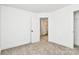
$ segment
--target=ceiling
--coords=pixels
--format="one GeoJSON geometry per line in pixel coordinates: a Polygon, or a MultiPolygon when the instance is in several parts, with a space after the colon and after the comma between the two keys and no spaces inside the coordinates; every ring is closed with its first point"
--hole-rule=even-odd
{"type": "Polygon", "coordinates": [[[16,8],[23,9],[29,11],[38,13],[47,12],[51,12],[64,7],[69,6],[69,4],[3,4],[6,6],[15,7],[16,8]]]}

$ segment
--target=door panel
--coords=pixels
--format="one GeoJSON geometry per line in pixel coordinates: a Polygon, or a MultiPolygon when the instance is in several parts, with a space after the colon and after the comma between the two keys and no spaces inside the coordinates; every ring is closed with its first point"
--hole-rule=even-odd
{"type": "Polygon", "coordinates": [[[32,23],[31,28],[32,26],[31,31],[31,42],[34,43],[40,41],[40,21],[38,17],[36,16],[38,15],[34,15],[32,18],[32,23]]]}

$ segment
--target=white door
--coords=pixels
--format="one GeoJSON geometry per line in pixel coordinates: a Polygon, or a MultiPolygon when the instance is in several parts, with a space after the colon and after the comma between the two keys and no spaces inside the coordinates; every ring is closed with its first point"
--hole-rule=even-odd
{"type": "Polygon", "coordinates": [[[78,11],[74,13],[74,18],[75,16],[74,23],[74,29],[75,31],[74,30],[75,38],[74,36],[75,41],[75,45],[78,45],[79,47],[79,11],[78,11]]]}
{"type": "Polygon", "coordinates": [[[39,42],[40,40],[40,21],[38,17],[36,16],[38,15],[34,15],[32,18],[31,27],[31,43],[39,42]]]}

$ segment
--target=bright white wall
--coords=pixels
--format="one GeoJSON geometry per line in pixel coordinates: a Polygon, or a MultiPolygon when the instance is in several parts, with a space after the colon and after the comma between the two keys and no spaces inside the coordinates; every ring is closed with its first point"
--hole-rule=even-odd
{"type": "Polygon", "coordinates": [[[4,49],[14,47],[20,45],[25,44],[30,42],[30,34],[31,24],[31,20],[33,13],[23,10],[22,10],[15,8],[8,7],[2,6],[1,11],[2,15],[1,13],[1,38],[2,36],[1,41],[1,48],[4,49]]]}
{"type": "Polygon", "coordinates": [[[50,41],[66,46],[72,48],[74,47],[74,37],[73,33],[74,35],[73,31],[74,31],[73,27],[74,21],[73,12],[77,10],[79,10],[79,5],[72,5],[67,7],[66,7],[58,10],[51,13],[51,17],[50,28],[51,26],[50,32],[50,36],[48,37],[50,37],[49,41],[50,41]]]}
{"type": "Polygon", "coordinates": [[[2,49],[3,49],[15,46],[17,45],[17,46],[22,44],[29,43],[31,38],[32,42],[36,42],[40,41],[40,17],[48,17],[48,38],[49,40],[47,41],[58,43],[58,44],[72,48],[74,47],[74,41],[73,37],[74,39],[73,30],[73,25],[74,21],[73,14],[74,11],[79,10],[79,5],[70,5],[72,6],[65,7],[61,9],[55,11],[51,13],[45,13],[33,14],[33,13],[18,9],[9,7],[5,7],[3,6],[1,10],[2,13],[1,18],[2,16],[1,21],[2,24],[1,31],[2,29],[1,34],[2,32],[1,38],[2,36],[1,40],[2,39],[1,43],[2,45],[2,49]],[[31,35],[30,30],[27,32],[26,29],[25,29],[27,26],[29,30],[30,27],[31,30],[32,28],[34,32],[33,32],[31,35]],[[29,35],[33,37],[31,37],[29,38],[28,34],[29,33],[30,33],[29,35]],[[32,22],[31,20],[27,22],[27,20],[30,20],[28,19],[32,19],[32,22]],[[28,24],[30,24],[29,27],[28,27],[27,23],[28,24]],[[26,32],[28,33],[26,35],[26,32]],[[28,39],[30,40],[27,40],[28,39]]]}

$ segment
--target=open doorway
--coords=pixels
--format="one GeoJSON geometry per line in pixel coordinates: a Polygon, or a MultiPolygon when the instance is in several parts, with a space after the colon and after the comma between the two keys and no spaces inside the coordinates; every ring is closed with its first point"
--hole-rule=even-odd
{"type": "Polygon", "coordinates": [[[48,42],[48,18],[46,17],[42,18],[40,18],[40,41],[43,42],[48,42]]]}
{"type": "Polygon", "coordinates": [[[75,11],[74,14],[74,45],[75,49],[77,46],[79,49],[79,11],[75,11]]]}

